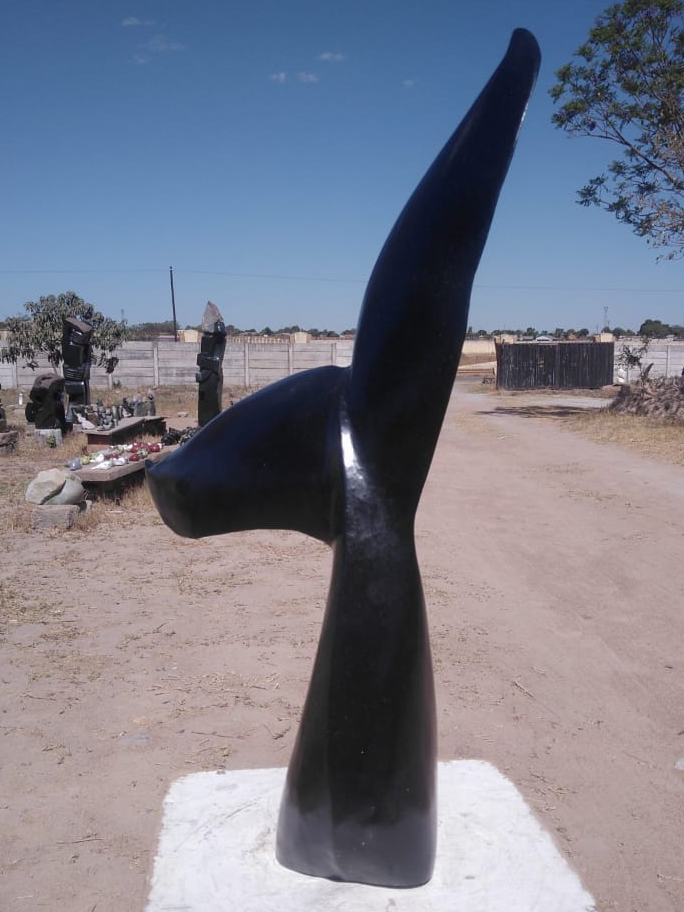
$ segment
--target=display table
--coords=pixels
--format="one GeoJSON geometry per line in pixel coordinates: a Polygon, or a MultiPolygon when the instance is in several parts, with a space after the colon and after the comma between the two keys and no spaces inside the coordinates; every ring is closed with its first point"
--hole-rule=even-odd
{"type": "Polygon", "coordinates": [[[156,461],[164,457],[177,448],[177,446],[169,446],[156,453],[149,453],[146,457],[134,462],[129,462],[121,466],[111,466],[107,468],[101,468],[95,464],[90,464],[70,473],[81,482],[87,492],[94,494],[106,494],[122,486],[126,480],[132,480],[144,477],[145,460],[156,461]]]}
{"type": "Polygon", "coordinates": [[[114,446],[127,443],[139,436],[148,435],[160,436],[166,432],[166,419],[162,416],[146,416],[121,419],[116,426],[109,430],[105,430],[98,428],[87,431],[87,444],[89,452],[100,450],[109,446],[114,446]]]}

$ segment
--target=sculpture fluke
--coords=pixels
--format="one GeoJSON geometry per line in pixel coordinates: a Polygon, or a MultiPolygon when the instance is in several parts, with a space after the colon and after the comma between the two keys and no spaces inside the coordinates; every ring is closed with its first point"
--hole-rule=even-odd
{"type": "Polygon", "coordinates": [[[373,447],[372,460],[381,461],[387,478],[418,496],[428,470],[456,372],[466,330],[471,288],[541,59],[537,42],[528,31],[515,30],[505,57],[455,132],[445,145],[403,209],[380,254],[368,284],[359,321],[348,395],[349,419],[362,435],[364,447],[373,447]],[[402,461],[394,458],[398,443],[409,448],[402,461]]]}
{"type": "Polygon", "coordinates": [[[285,866],[317,876],[389,886],[416,886],[430,879],[435,855],[436,823],[435,775],[436,731],[433,679],[424,602],[413,537],[415,513],[453,385],[465,331],[471,287],[539,64],[539,48],[529,32],[517,29],[502,63],[404,208],[381,253],[365,294],[351,369],[322,368],[282,380],[222,413],[177,452],[147,469],[150,488],[161,515],[177,533],[194,537],[257,527],[294,528],[333,544],[334,554],[332,579],[313,673],[291,759],[278,823],[277,856],[285,866]]]}

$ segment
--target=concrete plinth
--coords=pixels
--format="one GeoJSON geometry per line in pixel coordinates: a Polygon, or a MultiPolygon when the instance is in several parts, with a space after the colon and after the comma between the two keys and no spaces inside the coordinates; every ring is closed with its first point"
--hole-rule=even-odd
{"type": "Polygon", "coordinates": [[[207,772],[190,775],[173,783],[165,801],[163,823],[146,912],[234,912],[318,912],[329,909],[342,909],[346,912],[554,912],[593,912],[595,903],[530,811],[517,789],[491,765],[480,761],[455,761],[438,765],[439,806],[438,853],[434,876],[428,885],[414,889],[393,889],[338,883],[298,874],[281,867],[275,859],[275,831],[285,769],[271,769],[207,772]]]}
{"type": "Polygon", "coordinates": [[[80,504],[48,505],[35,506],[32,510],[30,518],[31,528],[35,530],[50,529],[61,529],[66,530],[72,527],[77,518],[86,508],[86,502],[80,504]]]}

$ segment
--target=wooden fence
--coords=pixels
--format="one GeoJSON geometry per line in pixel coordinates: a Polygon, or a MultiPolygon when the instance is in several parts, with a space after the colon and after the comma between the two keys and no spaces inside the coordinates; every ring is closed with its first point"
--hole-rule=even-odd
{"type": "Polygon", "coordinates": [[[576,388],[598,388],[613,383],[614,365],[614,342],[568,342],[538,343],[497,344],[497,384],[501,389],[516,390],[543,388],[567,389],[576,388]]]}

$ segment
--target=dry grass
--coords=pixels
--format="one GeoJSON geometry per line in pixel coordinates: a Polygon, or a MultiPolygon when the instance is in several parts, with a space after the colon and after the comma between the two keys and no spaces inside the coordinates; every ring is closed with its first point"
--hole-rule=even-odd
{"type": "Polygon", "coordinates": [[[665,462],[684,465],[684,425],[661,419],[615,413],[606,408],[600,408],[569,416],[564,422],[565,426],[599,443],[607,443],[631,449],[647,457],[665,462]]]}
{"type": "MultiPolygon", "coordinates": [[[[187,421],[190,425],[197,420],[198,384],[184,385],[159,387],[154,390],[156,413],[171,419],[174,424],[179,425],[175,419],[179,416],[179,412],[188,412],[187,421]]],[[[93,403],[100,401],[107,407],[121,402],[124,397],[130,399],[147,395],[145,390],[122,387],[110,389],[98,389],[90,391],[93,403]]],[[[223,386],[222,407],[226,408],[248,393],[242,388],[223,386]]]]}
{"type": "Polygon", "coordinates": [[[470,366],[468,365],[490,363],[493,368],[496,364],[496,357],[494,353],[461,354],[459,362],[459,367],[470,366]]]}
{"type": "MultiPolygon", "coordinates": [[[[14,452],[0,458],[0,526],[9,531],[31,533],[31,516],[33,507],[25,502],[25,490],[31,480],[42,470],[66,466],[70,460],[87,452],[86,436],[78,432],[65,436],[62,446],[51,448],[41,439],[26,436],[26,423],[23,408],[12,408],[8,402],[8,427],[19,431],[19,442],[14,452]]],[[[162,523],[143,478],[122,490],[117,498],[95,499],[65,534],[88,534],[98,527],[106,527],[162,523]]],[[[183,428],[196,425],[198,388],[196,384],[182,386],[160,387],[154,390],[157,415],[166,416],[168,426],[183,428]]],[[[92,402],[100,401],[107,407],[121,402],[124,397],[145,396],[146,390],[117,387],[112,389],[92,389],[92,402]]],[[[222,403],[225,409],[250,392],[240,388],[224,387],[222,403]]]]}

